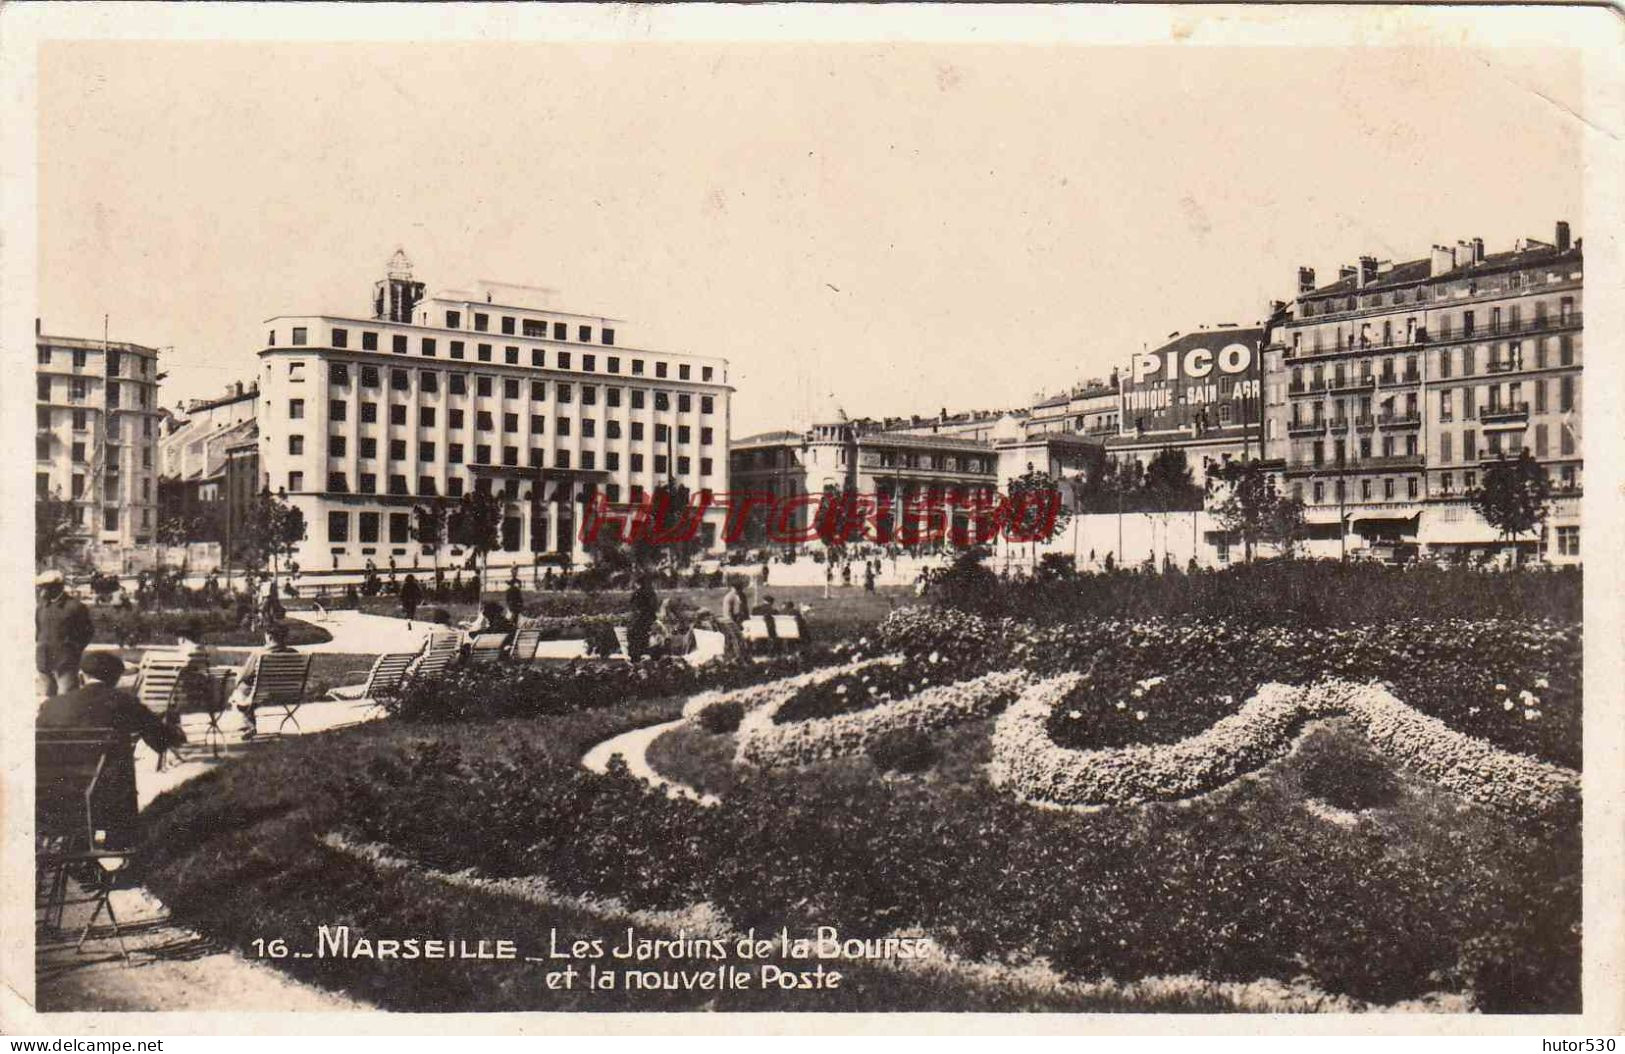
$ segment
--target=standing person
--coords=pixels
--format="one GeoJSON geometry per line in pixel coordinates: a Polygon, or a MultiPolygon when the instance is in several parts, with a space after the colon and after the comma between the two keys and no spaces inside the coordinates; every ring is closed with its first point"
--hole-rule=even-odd
{"type": "Polygon", "coordinates": [[[400,605],[409,623],[415,618],[415,613],[422,601],[422,590],[414,575],[407,574],[400,591],[400,605]]]}
{"type": "Polygon", "coordinates": [[[842,566],[842,587],[850,587],[852,583],[852,571],[850,561],[845,561],[842,566]]]}
{"type": "Polygon", "coordinates": [[[770,566],[769,562],[770,558],[768,553],[764,552],[761,567],[760,579],[761,585],[765,587],[768,583],[770,566]]]}
{"type": "Polygon", "coordinates": [[[627,644],[628,658],[635,662],[648,652],[651,633],[654,625],[658,608],[658,601],[651,577],[645,572],[640,578],[630,597],[630,619],[627,632],[627,644]]]}
{"type": "Polygon", "coordinates": [[[510,618],[516,622],[523,612],[523,601],[522,590],[517,576],[510,579],[505,594],[505,602],[510,618]]]}
{"type": "MultiPolygon", "coordinates": [[[[56,695],[42,703],[36,718],[36,728],[102,728],[138,735],[156,753],[185,743],[185,736],[177,725],[167,724],[130,694],[116,687],[125,669],[123,661],[113,652],[94,652],[84,656],[82,667],[90,681],[84,686],[56,695]]],[[[132,746],[109,754],[97,794],[99,808],[96,822],[98,829],[106,832],[102,849],[127,849],[137,844],[138,801],[132,746]]],[[[82,819],[84,806],[82,799],[76,804],[82,819]]]]}
{"type": "Polygon", "coordinates": [[[725,639],[725,652],[730,658],[743,659],[745,654],[742,626],[747,615],[748,605],[743,592],[741,578],[735,577],[730,581],[728,590],[722,601],[723,616],[718,622],[717,628],[723,632],[725,639]]]}
{"type": "Polygon", "coordinates": [[[62,571],[50,570],[37,575],[35,583],[40,592],[36,610],[36,663],[40,695],[50,697],[79,688],[80,660],[94,633],[90,614],[81,602],[67,593],[62,571]]]}
{"type": "Polygon", "coordinates": [[[872,563],[865,560],[864,587],[865,592],[873,594],[875,591],[875,571],[872,563]]]}

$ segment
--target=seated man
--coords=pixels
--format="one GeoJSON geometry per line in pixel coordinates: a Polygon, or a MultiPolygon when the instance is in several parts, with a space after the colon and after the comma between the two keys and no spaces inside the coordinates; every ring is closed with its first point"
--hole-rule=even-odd
{"type": "Polygon", "coordinates": [[[810,641],[808,624],[800,607],[793,600],[785,600],[781,613],[793,617],[798,633],[800,646],[805,647],[810,641]]]}
{"type": "Polygon", "coordinates": [[[269,624],[265,630],[265,646],[248,656],[239,674],[231,701],[243,718],[242,739],[251,741],[257,733],[255,707],[253,703],[255,683],[260,660],[266,654],[292,652],[296,650],[288,644],[289,635],[286,623],[277,622],[269,624]]]}
{"type": "MultiPolygon", "coordinates": [[[[87,728],[110,729],[137,735],[156,752],[185,743],[184,733],[140,704],[134,696],[117,688],[125,663],[112,652],[89,652],[81,659],[80,668],[89,680],[83,687],[52,697],[43,703],[36,718],[37,728],[87,728]]],[[[105,849],[125,849],[137,844],[136,822],[138,807],[132,747],[110,756],[97,791],[102,813],[97,817],[106,832],[105,849]]]]}

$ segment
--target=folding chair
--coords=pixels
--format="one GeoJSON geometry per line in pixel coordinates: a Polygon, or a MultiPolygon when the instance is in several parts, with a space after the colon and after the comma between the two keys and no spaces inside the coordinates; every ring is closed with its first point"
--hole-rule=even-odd
{"type": "Polygon", "coordinates": [[[365,684],[336,687],[329,690],[327,699],[341,701],[379,700],[389,698],[398,693],[408,670],[417,657],[417,653],[388,653],[378,656],[371,668],[365,684]]]}
{"type": "Polygon", "coordinates": [[[800,624],[794,615],[777,614],[772,616],[778,639],[781,643],[795,646],[799,646],[801,642],[800,624]]]}
{"type": "Polygon", "coordinates": [[[95,907],[75,946],[79,951],[105,909],[124,958],[130,958],[110,899],[115,875],[137,851],[132,848],[106,848],[98,846],[98,823],[105,809],[98,793],[115,755],[131,751],[131,735],[108,728],[49,728],[36,730],[36,910],[41,886],[46,889],[43,924],[50,932],[59,932],[67,903],[93,903],[95,907]],[[69,870],[87,871],[91,875],[87,896],[71,902],[68,897],[69,870]]]}
{"type": "MultiPolygon", "coordinates": [[[[205,691],[203,684],[211,685],[206,659],[200,655],[189,658],[150,651],[143,655],[137,676],[136,693],[139,701],[168,725],[179,724],[181,703],[192,696],[187,693],[205,691]]],[[[173,747],[158,753],[156,768],[161,772],[166,766],[166,756],[173,755],[177,761],[180,757],[173,747]]]]}
{"type": "Polygon", "coordinates": [[[415,669],[410,675],[414,679],[442,676],[456,660],[461,650],[461,635],[455,631],[449,630],[432,631],[415,669]]]}
{"type": "Polygon", "coordinates": [[[304,701],[304,692],[311,661],[310,655],[293,652],[271,652],[260,655],[254,678],[253,692],[250,705],[256,709],[265,706],[280,708],[283,716],[277,728],[278,735],[290,723],[299,731],[296,713],[304,701]]]}
{"type": "Polygon", "coordinates": [[[620,654],[623,656],[630,658],[629,640],[627,627],[618,625],[613,627],[613,631],[615,635],[620,654]]]}
{"type": "Polygon", "coordinates": [[[726,638],[723,632],[696,628],[692,631],[695,644],[694,649],[683,657],[691,666],[698,666],[722,658],[726,651],[726,638]]]}
{"type": "Polygon", "coordinates": [[[742,636],[748,652],[754,652],[765,649],[769,642],[776,642],[776,638],[769,628],[767,616],[751,616],[745,620],[742,626],[742,636]]]}
{"type": "Polygon", "coordinates": [[[484,633],[473,636],[467,661],[470,666],[491,664],[498,662],[501,658],[509,636],[504,633],[484,633]]]}
{"type": "Polygon", "coordinates": [[[543,636],[543,630],[537,625],[528,625],[515,630],[509,655],[515,662],[526,663],[532,661],[535,657],[543,636]]]}

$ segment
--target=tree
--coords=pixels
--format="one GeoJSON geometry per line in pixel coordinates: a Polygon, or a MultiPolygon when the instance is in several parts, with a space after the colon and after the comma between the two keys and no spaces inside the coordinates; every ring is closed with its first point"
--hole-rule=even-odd
{"type": "Polygon", "coordinates": [[[1185,451],[1177,448],[1163,447],[1152,459],[1146,470],[1143,482],[1143,494],[1152,511],[1158,516],[1163,526],[1163,555],[1167,560],[1169,518],[1174,511],[1197,510],[1201,505],[1201,490],[1195,484],[1185,451]]]}
{"type": "Polygon", "coordinates": [[[57,493],[36,497],[36,567],[52,567],[60,560],[77,552],[83,540],[82,527],[77,509],[72,502],[63,500],[57,493]]]}
{"type": "Polygon", "coordinates": [[[1036,567],[1038,544],[1048,542],[1061,535],[1070,523],[1072,512],[1060,499],[1060,491],[1058,482],[1045,471],[1029,466],[1027,473],[1009,480],[1006,491],[1010,500],[1010,514],[1004,525],[1006,532],[1031,541],[1033,562],[1036,567]]]}
{"type": "Polygon", "coordinates": [[[664,556],[674,569],[687,566],[701,550],[703,545],[699,530],[703,507],[690,508],[690,490],[680,482],[669,480],[656,487],[649,497],[648,518],[631,545],[631,557],[641,568],[657,566],[664,556]]]}
{"type": "Polygon", "coordinates": [[[438,572],[440,551],[447,538],[447,522],[452,510],[444,498],[436,496],[428,505],[419,504],[414,507],[410,534],[417,543],[432,547],[434,569],[438,572]]]}
{"type": "Polygon", "coordinates": [[[302,511],[285,500],[285,492],[274,495],[268,490],[262,490],[245,512],[241,537],[238,543],[238,554],[250,567],[263,568],[269,561],[273,576],[277,573],[280,560],[291,556],[293,548],[306,537],[306,525],[302,511]]]}
{"type": "Polygon", "coordinates": [[[1239,535],[1243,543],[1245,561],[1251,562],[1256,544],[1266,542],[1276,545],[1289,557],[1302,533],[1304,512],[1301,501],[1279,494],[1271,477],[1256,460],[1228,461],[1210,471],[1210,493],[1217,498],[1210,510],[1222,530],[1239,535]]]}
{"type": "Polygon", "coordinates": [[[446,523],[447,538],[450,544],[472,551],[479,564],[481,589],[486,575],[488,556],[501,542],[501,529],[505,511],[503,502],[489,491],[476,490],[462,496],[457,505],[449,511],[446,523]]]}
{"type": "Polygon", "coordinates": [[[1503,540],[1515,542],[1518,535],[1536,530],[1545,520],[1551,495],[1551,484],[1545,470],[1530,454],[1528,450],[1523,450],[1515,461],[1504,456],[1484,470],[1481,485],[1468,494],[1472,505],[1491,527],[1499,531],[1503,540]]]}

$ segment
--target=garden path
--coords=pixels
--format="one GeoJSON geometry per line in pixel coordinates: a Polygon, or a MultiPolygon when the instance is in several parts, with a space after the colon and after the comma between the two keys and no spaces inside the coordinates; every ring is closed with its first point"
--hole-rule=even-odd
{"type": "Polygon", "coordinates": [[[389,652],[417,652],[433,625],[425,620],[408,621],[399,618],[347,610],[333,610],[322,614],[312,611],[299,613],[299,617],[311,622],[328,632],[332,639],[322,643],[298,646],[297,650],[310,653],[374,654],[389,652]]]}
{"type": "Polygon", "coordinates": [[[656,772],[647,760],[647,750],[654,740],[666,732],[683,724],[685,719],[681,719],[631,730],[599,743],[583,756],[582,763],[589,771],[603,773],[607,771],[610,760],[618,755],[623,758],[631,774],[651,786],[665,790],[671,797],[685,797],[707,806],[718,805],[720,800],[716,796],[667,778],[656,772]]]}

